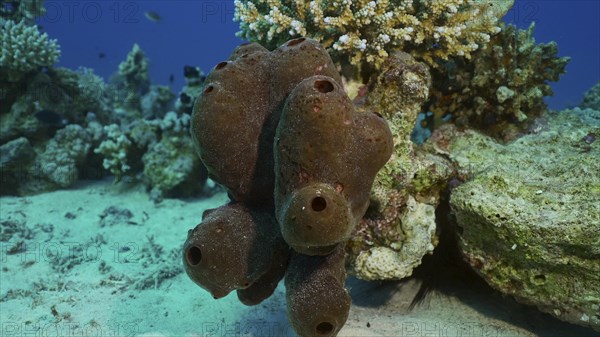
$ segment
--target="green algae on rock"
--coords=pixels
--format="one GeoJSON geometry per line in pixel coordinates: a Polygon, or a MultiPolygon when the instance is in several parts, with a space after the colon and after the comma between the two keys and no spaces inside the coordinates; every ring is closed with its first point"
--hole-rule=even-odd
{"type": "Polygon", "coordinates": [[[546,115],[547,121],[533,133],[506,145],[499,144],[492,139],[473,131],[459,132],[451,127],[444,127],[434,134],[440,151],[447,151],[468,181],[452,191],[451,203],[460,231],[460,244],[466,260],[491,286],[525,303],[535,305],[541,310],[566,321],[600,330],[600,179],[599,175],[600,145],[590,134],[598,135],[600,131],[600,111],[575,109],[546,115]],[[449,145],[445,144],[448,137],[452,138],[449,145]]]}

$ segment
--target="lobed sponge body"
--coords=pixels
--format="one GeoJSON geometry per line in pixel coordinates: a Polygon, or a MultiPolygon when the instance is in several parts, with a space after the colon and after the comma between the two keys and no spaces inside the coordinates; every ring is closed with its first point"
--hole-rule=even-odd
{"type": "Polygon", "coordinates": [[[392,136],[386,122],[375,113],[357,112],[341,86],[332,78],[321,76],[312,76],[298,84],[287,99],[277,131],[275,139],[276,146],[275,151],[276,174],[275,193],[276,215],[286,241],[298,252],[311,255],[329,254],[337,243],[347,240],[356,224],[363,216],[368,206],[371,187],[376,173],[388,160],[392,151],[392,136]]]}
{"type": "Polygon", "coordinates": [[[346,277],[345,266],[345,255],[343,247],[339,246],[329,256],[310,256],[295,254],[291,259],[289,268],[285,278],[286,294],[286,300],[288,304],[288,314],[294,328],[300,336],[319,336],[324,337],[335,336],[343,326],[347,318],[351,303],[350,295],[344,287],[344,282],[346,277]]]}
{"type": "Polygon", "coordinates": [[[347,320],[351,299],[343,285],[346,276],[344,244],[367,209],[371,187],[376,174],[389,158],[392,151],[392,135],[386,122],[377,113],[356,111],[341,85],[341,80],[327,52],[314,40],[299,38],[288,42],[271,52],[257,44],[246,44],[236,48],[229,59],[218,64],[207,77],[203,89],[194,106],[191,122],[191,133],[198,152],[212,179],[224,185],[233,203],[205,213],[201,224],[189,232],[184,248],[184,265],[189,276],[218,299],[235,289],[241,302],[247,305],[255,305],[271,295],[285,274],[289,318],[299,336],[335,336],[347,320]]]}
{"type": "Polygon", "coordinates": [[[184,245],[184,265],[187,273],[194,282],[211,293],[214,298],[222,298],[234,290],[248,288],[272,268],[270,261],[279,259],[287,254],[288,249],[283,242],[279,234],[275,220],[270,214],[251,210],[240,204],[229,204],[213,210],[204,211],[202,223],[189,231],[187,240],[184,245]]]}
{"type": "Polygon", "coordinates": [[[228,61],[220,62],[206,78],[205,86],[194,107],[192,118],[191,132],[201,159],[206,166],[212,179],[224,185],[235,200],[255,206],[268,207],[273,205],[274,168],[273,157],[273,138],[285,100],[294,87],[306,77],[316,74],[331,76],[339,80],[339,75],[325,50],[315,41],[302,38],[290,41],[272,52],[255,43],[240,46],[232,54],[228,61]]]}

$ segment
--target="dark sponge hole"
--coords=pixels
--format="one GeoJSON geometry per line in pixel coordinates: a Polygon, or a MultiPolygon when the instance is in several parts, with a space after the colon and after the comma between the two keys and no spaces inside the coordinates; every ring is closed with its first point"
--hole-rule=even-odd
{"type": "Polygon", "coordinates": [[[305,41],[307,39],[303,38],[296,38],[298,39],[294,39],[288,42],[287,46],[293,46],[301,43],[305,41]]]}
{"type": "Polygon", "coordinates": [[[216,71],[217,70],[224,68],[226,65],[227,67],[228,62],[226,61],[225,61],[218,63],[215,67],[216,71]]]}
{"type": "Polygon", "coordinates": [[[321,322],[316,326],[316,330],[317,334],[321,335],[325,335],[330,334],[334,329],[334,325],[329,322],[321,322]]]}
{"type": "Polygon", "coordinates": [[[327,206],[327,202],[326,202],[325,198],[321,197],[316,197],[312,200],[311,205],[311,207],[313,211],[319,212],[324,210],[327,206]]]}
{"type": "Polygon", "coordinates": [[[315,80],[314,87],[315,89],[322,93],[326,93],[330,92],[334,90],[334,86],[330,81],[324,80],[317,80],[316,82],[315,80]]]}
{"type": "Polygon", "coordinates": [[[202,254],[201,250],[197,247],[193,246],[189,248],[188,249],[186,253],[186,258],[189,264],[193,266],[197,265],[201,262],[202,258],[202,254]]]}
{"type": "Polygon", "coordinates": [[[210,85],[206,87],[204,91],[204,93],[209,93],[213,91],[214,87],[211,85],[210,85]]]}

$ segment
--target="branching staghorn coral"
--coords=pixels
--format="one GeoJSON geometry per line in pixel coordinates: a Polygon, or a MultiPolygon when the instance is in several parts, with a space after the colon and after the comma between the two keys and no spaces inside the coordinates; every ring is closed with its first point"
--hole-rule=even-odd
{"type": "Polygon", "coordinates": [[[431,66],[436,66],[438,59],[445,60],[452,56],[463,56],[469,59],[472,52],[487,44],[492,35],[499,32],[498,21],[512,6],[514,0],[382,0],[378,1],[364,0],[302,0],[298,1],[282,0],[235,0],[235,20],[239,21],[241,30],[237,35],[251,41],[256,41],[268,47],[274,47],[291,38],[299,36],[307,36],[319,41],[342,62],[348,62],[356,66],[367,64],[377,67],[381,65],[391,50],[402,50],[411,54],[431,66]]]}

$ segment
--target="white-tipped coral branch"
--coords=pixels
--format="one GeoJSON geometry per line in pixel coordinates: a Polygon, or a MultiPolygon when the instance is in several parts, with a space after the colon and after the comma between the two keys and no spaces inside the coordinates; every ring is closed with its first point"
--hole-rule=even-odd
{"type": "Polygon", "coordinates": [[[513,0],[352,0],[316,0],[310,1],[272,0],[235,0],[235,20],[239,21],[241,30],[237,35],[245,39],[273,47],[288,39],[299,36],[307,36],[317,40],[327,47],[333,55],[346,60],[355,65],[366,63],[379,67],[390,51],[399,49],[408,52],[432,66],[437,66],[436,60],[445,60],[455,55],[469,58],[472,52],[486,45],[492,35],[499,32],[499,20],[512,6],[513,0]]]}

